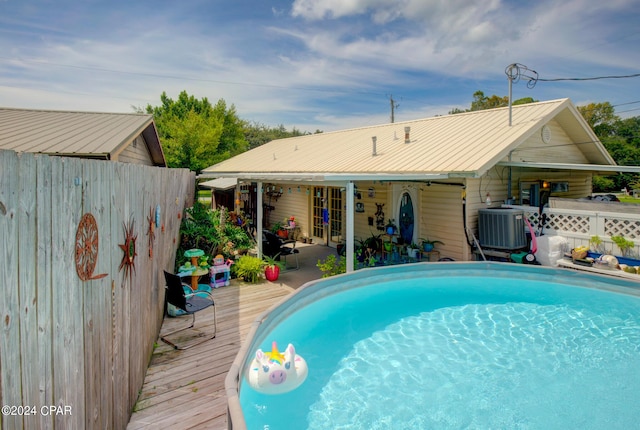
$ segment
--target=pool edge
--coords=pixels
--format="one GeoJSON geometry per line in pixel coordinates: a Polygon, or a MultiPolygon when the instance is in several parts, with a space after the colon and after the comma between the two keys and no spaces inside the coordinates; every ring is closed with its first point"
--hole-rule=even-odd
{"type": "Polygon", "coordinates": [[[227,429],[232,430],[246,430],[247,426],[240,402],[239,395],[239,385],[242,371],[249,357],[250,350],[255,346],[256,335],[266,322],[274,324],[285,309],[284,304],[299,296],[309,299],[319,287],[326,284],[328,291],[322,291],[323,295],[334,294],[336,286],[362,278],[374,278],[383,279],[398,273],[427,274],[434,277],[438,274],[456,268],[461,275],[474,276],[479,271],[494,270],[500,273],[511,273],[515,267],[522,272],[530,273],[534,276],[548,275],[554,282],[569,283],[573,281],[582,281],[586,283],[585,288],[593,288],[595,283],[611,285],[607,290],[615,292],[640,295],[640,284],[630,285],[630,281],[609,276],[587,273],[559,267],[551,267],[528,265],[515,265],[511,263],[493,262],[446,262],[441,263],[420,263],[364,269],[355,272],[314,280],[306,283],[263,312],[253,321],[249,331],[238,352],[225,378],[225,391],[227,398],[227,429]],[[275,318],[268,320],[275,313],[275,318]],[[415,269],[410,272],[406,269],[415,269]]]}

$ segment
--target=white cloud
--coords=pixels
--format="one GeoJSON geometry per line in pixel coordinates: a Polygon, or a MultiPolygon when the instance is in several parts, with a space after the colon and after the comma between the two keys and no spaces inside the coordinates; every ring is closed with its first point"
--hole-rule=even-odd
{"type": "MultiPolygon", "coordinates": [[[[445,113],[460,102],[466,108],[474,91],[480,89],[487,94],[506,94],[505,66],[514,62],[523,63],[546,77],[588,76],[618,67],[637,71],[638,18],[637,0],[615,0],[594,4],[587,0],[543,0],[528,3],[494,0],[475,2],[459,0],[274,0],[273,5],[261,4],[248,11],[245,5],[229,4],[227,9],[238,8],[235,13],[211,7],[204,15],[194,15],[195,4],[205,7],[206,1],[170,10],[168,5],[155,7],[147,0],[140,0],[115,11],[110,8],[102,21],[90,6],[75,9],[72,17],[53,8],[50,16],[42,10],[37,20],[27,13],[0,16],[0,96],[6,106],[80,109],[93,103],[91,110],[130,111],[130,105],[158,104],[162,90],[175,99],[182,89],[215,102],[220,98],[236,105],[242,118],[306,130],[341,128],[388,121],[388,96],[413,98],[412,103],[402,103],[399,116],[406,119],[445,113]],[[143,18],[127,7],[148,11],[143,18]]],[[[608,100],[591,90],[598,85],[611,93],[624,82],[601,83],[578,86],[571,84],[539,85],[534,92],[518,87],[518,97],[530,96],[540,99],[570,96],[578,100],[608,100]]]]}

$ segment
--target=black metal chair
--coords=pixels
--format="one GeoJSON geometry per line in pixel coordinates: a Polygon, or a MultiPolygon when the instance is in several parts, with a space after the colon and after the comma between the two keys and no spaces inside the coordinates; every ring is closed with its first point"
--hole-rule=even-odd
{"type": "Polygon", "coordinates": [[[299,264],[298,257],[299,251],[296,247],[296,240],[284,240],[282,239],[272,232],[263,230],[263,242],[262,240],[263,247],[262,251],[264,255],[274,258],[277,260],[284,258],[285,264],[285,269],[291,270],[295,270],[299,269],[299,264]],[[287,256],[293,256],[295,260],[295,267],[287,267],[287,256]]]}
{"type": "Polygon", "coordinates": [[[161,340],[177,349],[187,349],[216,337],[217,327],[217,320],[214,300],[210,292],[206,291],[199,291],[191,293],[186,293],[184,287],[191,291],[190,287],[182,282],[182,279],[177,275],[164,271],[166,284],[165,305],[165,315],[167,315],[167,305],[170,304],[183,312],[183,315],[192,315],[192,320],[189,326],[177,329],[161,335],[161,340]],[[213,309],[214,323],[214,328],[213,335],[204,337],[203,339],[185,346],[180,346],[167,338],[168,336],[194,327],[195,323],[196,313],[210,307],[213,309]]]}

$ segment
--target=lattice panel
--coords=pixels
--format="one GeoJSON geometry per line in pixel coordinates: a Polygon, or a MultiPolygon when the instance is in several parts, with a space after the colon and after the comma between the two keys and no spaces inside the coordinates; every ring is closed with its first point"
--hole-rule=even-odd
{"type": "Polygon", "coordinates": [[[640,220],[629,220],[609,218],[605,218],[604,224],[605,234],[608,236],[622,236],[627,239],[636,239],[640,238],[640,220]]]}
{"type": "Polygon", "coordinates": [[[583,234],[589,234],[590,230],[590,218],[585,216],[565,214],[547,214],[547,221],[544,228],[549,228],[558,231],[562,231],[583,234]]]}

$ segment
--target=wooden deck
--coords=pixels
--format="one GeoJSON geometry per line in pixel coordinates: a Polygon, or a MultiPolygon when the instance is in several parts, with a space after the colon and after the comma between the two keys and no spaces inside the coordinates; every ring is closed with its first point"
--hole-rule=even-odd
{"type": "MultiPolygon", "coordinates": [[[[159,340],[152,356],[138,402],[128,425],[127,429],[227,429],[227,424],[224,379],[253,321],[259,314],[291,293],[293,289],[285,285],[269,283],[255,285],[245,284],[234,280],[230,286],[215,289],[213,293],[216,304],[218,326],[217,337],[185,351],[177,351],[159,340]]],[[[187,333],[187,341],[193,337],[193,330],[207,332],[212,329],[213,319],[212,312],[202,311],[196,320],[196,328],[181,333],[187,333]]],[[[187,317],[175,318],[165,318],[162,329],[162,333],[170,331],[176,324],[188,324],[187,317]]]]}

